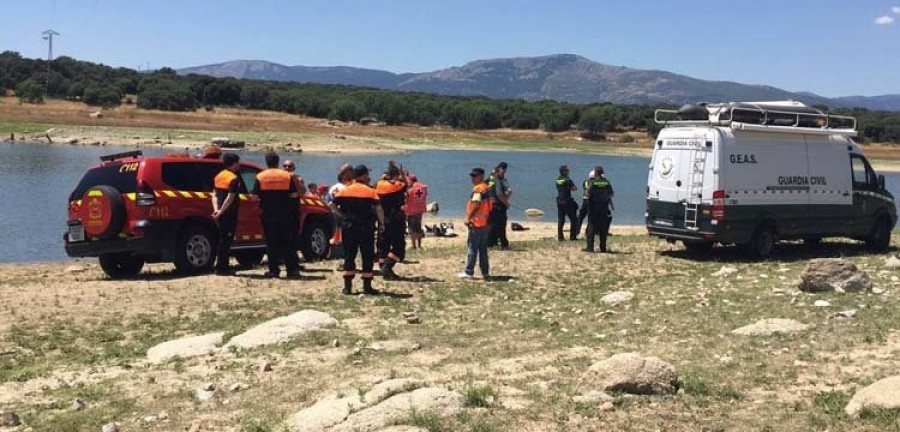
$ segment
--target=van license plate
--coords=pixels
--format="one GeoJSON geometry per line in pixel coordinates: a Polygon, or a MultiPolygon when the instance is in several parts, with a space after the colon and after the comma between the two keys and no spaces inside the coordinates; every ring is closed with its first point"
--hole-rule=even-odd
{"type": "Polygon", "coordinates": [[[69,227],[69,232],[68,234],[70,242],[81,242],[85,240],[85,233],[83,225],[74,225],[69,227]]]}

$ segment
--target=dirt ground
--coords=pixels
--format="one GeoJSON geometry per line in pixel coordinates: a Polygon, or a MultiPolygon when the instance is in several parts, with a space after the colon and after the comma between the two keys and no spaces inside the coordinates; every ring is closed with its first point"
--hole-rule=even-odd
{"type": "Polygon", "coordinates": [[[556,242],[554,224],[528,222],[529,231],[511,233],[512,250],[490,252],[495,281],[462,281],[455,278],[463,265],[465,228],[456,239],[426,237],[424,250],[409,252],[408,263],[398,267],[402,282],[375,281],[383,296],[341,296],[337,261],[307,263],[304,281],[261,280],[262,269],[243,270],[235,278],[175,275],[170,264],[151,265],[136,281],[109,281],[93,261],[0,265],[0,411],[16,411],[24,424],[13,431],[96,431],[112,420],[128,431],[282,431],[287,417],[327,395],[346,389],[364,390],[388,378],[417,378],[464,394],[467,404],[465,415],[416,421],[428,431],[811,431],[879,431],[900,429],[896,411],[852,420],[842,410],[856,389],[897,372],[900,362],[900,271],[885,266],[886,255],[870,255],[854,242],[826,242],[814,250],[799,244],[782,245],[772,260],[756,262],[729,248],[716,249],[711,256],[690,256],[679,246],[648,238],[641,227],[617,227],[609,243],[613,254],[584,254],[580,242],[556,242]],[[340,323],[275,346],[150,364],[144,358],[150,346],[184,336],[223,331],[226,339],[260,322],[308,308],[332,314],[340,323]],[[572,400],[580,393],[580,377],[591,363],[616,353],[633,351],[658,357],[676,366],[683,390],[674,396],[614,396],[612,410],[572,400]],[[860,294],[806,294],[795,289],[798,277],[810,257],[842,256],[869,272],[876,290],[860,294]],[[730,331],[763,318],[791,318],[809,325],[811,329],[792,336],[740,337],[730,331]],[[634,300],[612,307],[599,299],[612,291],[632,291],[634,300]],[[217,389],[212,400],[199,399],[197,390],[211,383],[217,389]],[[857,309],[853,319],[835,319],[836,312],[857,309]],[[415,314],[422,322],[409,324],[406,315],[415,314]],[[815,307],[815,300],[827,300],[831,306],[815,307]],[[721,268],[735,268],[725,276],[721,268]]]}

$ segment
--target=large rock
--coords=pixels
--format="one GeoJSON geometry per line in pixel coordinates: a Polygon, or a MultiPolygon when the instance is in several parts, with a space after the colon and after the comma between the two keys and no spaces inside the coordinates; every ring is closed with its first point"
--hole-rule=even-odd
{"type": "Polygon", "coordinates": [[[147,353],[147,361],[156,364],[164,363],[177,357],[183,359],[205,355],[215,352],[222,343],[224,334],[223,332],[218,332],[196,336],[190,336],[162,343],[150,348],[147,353]]]}
{"type": "Polygon", "coordinates": [[[226,344],[226,348],[235,347],[245,349],[280,343],[291,339],[301,334],[322,328],[336,325],[337,321],[330,314],[312,310],[304,310],[288,316],[277,318],[258,325],[234,337],[226,344]]]}
{"type": "Polygon", "coordinates": [[[828,292],[832,291],[845,292],[858,292],[871,290],[872,283],[867,273],[859,269],[854,263],[841,259],[814,259],[809,262],[806,268],[802,273],[799,289],[806,292],[828,292]]]}
{"type": "Polygon", "coordinates": [[[808,327],[807,325],[794,320],[777,318],[763,319],[753,324],[738,328],[732,331],[733,334],[745,336],[770,336],[776,334],[789,334],[806,330],[808,327]]]}
{"type": "Polygon", "coordinates": [[[611,392],[621,392],[635,394],[671,394],[677,392],[680,382],[674,366],[656,357],[644,357],[636,353],[620,353],[592,365],[588,370],[583,378],[584,385],[589,387],[589,390],[597,390],[611,392]]]}
{"type": "Polygon", "coordinates": [[[344,422],[328,430],[332,432],[375,432],[392,425],[401,424],[408,421],[411,411],[435,413],[440,416],[453,416],[463,409],[463,397],[458,393],[439,388],[429,387],[393,396],[378,404],[349,415],[344,422]]]}
{"type": "Polygon", "coordinates": [[[312,406],[290,416],[287,421],[287,426],[291,432],[317,432],[327,430],[332,427],[341,423],[349,416],[352,411],[362,407],[362,403],[358,395],[352,395],[344,397],[337,397],[333,396],[318,402],[312,406]]]}
{"type": "Polygon", "coordinates": [[[600,299],[605,303],[613,306],[629,302],[634,298],[634,294],[632,292],[622,291],[617,291],[605,295],[600,299]]]}
{"type": "Polygon", "coordinates": [[[853,417],[859,416],[864,410],[871,409],[900,409],[900,375],[880,380],[858,391],[852,398],[846,407],[844,412],[853,417]]]}

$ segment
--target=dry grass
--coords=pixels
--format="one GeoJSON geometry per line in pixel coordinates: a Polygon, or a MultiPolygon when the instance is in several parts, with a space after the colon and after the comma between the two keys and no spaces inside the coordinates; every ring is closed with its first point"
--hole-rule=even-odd
{"type": "Polygon", "coordinates": [[[97,430],[102,423],[116,419],[129,430],[181,430],[199,420],[207,431],[279,431],[284,418],[330,392],[367,390],[380,378],[418,377],[462,392],[469,407],[462,416],[446,419],[419,412],[410,420],[431,430],[496,431],[601,430],[666,430],[879,431],[897,427],[897,413],[876,413],[854,421],[843,416],[843,406],[857,388],[896,372],[900,362],[900,307],[897,271],[884,268],[883,256],[867,255],[853,243],[827,243],[817,252],[787,244],[772,261],[749,262],[733,251],[723,250],[713,259],[697,259],[672,246],[625,229],[610,242],[616,255],[584,255],[579,244],[555,242],[551,224],[540,224],[530,231],[513,234],[514,250],[490,254],[496,274],[514,278],[507,282],[458,282],[454,276],[463,264],[463,239],[426,239],[426,250],[410,254],[415,262],[398,270],[416,281],[380,283],[385,290],[411,297],[340,297],[334,261],[311,265],[310,280],[273,282],[247,278],[173,277],[168,266],[158,265],[140,281],[109,282],[92,263],[83,273],[66,273],[67,263],[0,267],[0,350],[15,351],[0,358],[0,408],[16,409],[35,431],[97,430]],[[141,360],[148,346],[183,335],[221,330],[233,334],[259,322],[305,308],[330,312],[342,322],[338,328],[315,332],[278,347],[178,361],[161,366],[146,366],[141,360]],[[616,411],[606,412],[571,400],[582,391],[578,377],[594,361],[624,351],[637,351],[673,362],[683,379],[685,392],[671,397],[615,397],[616,411]],[[793,286],[808,257],[845,255],[869,272],[882,294],[802,294],[793,286]],[[808,332],[791,337],[743,338],[729,334],[736,327],[771,317],[796,319],[813,326],[808,332]],[[611,308],[598,298],[615,289],[635,292],[634,302],[611,308]],[[213,402],[196,402],[192,392],[207,381],[223,389],[213,402]],[[856,319],[841,322],[830,318],[837,310],[860,309],[856,319]],[[723,278],[711,275],[724,264],[736,266],[739,273],[723,278]],[[85,411],[72,411],[67,407],[76,396],[89,403],[85,411]],[[233,393],[224,390],[237,381],[250,384],[250,389],[233,393]],[[402,312],[416,312],[423,323],[406,324],[402,312]],[[257,373],[260,361],[272,362],[274,372],[257,373]],[[169,419],[146,423],[141,419],[163,412],[169,419]],[[811,305],[816,299],[827,299],[834,306],[819,309],[811,305]]]}

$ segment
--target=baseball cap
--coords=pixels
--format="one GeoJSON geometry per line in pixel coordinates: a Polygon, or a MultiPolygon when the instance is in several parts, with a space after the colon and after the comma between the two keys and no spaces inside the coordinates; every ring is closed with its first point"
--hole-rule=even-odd
{"type": "Polygon", "coordinates": [[[353,168],[353,173],[355,177],[361,177],[368,174],[369,170],[367,166],[360,164],[362,165],[358,165],[353,168]]]}

